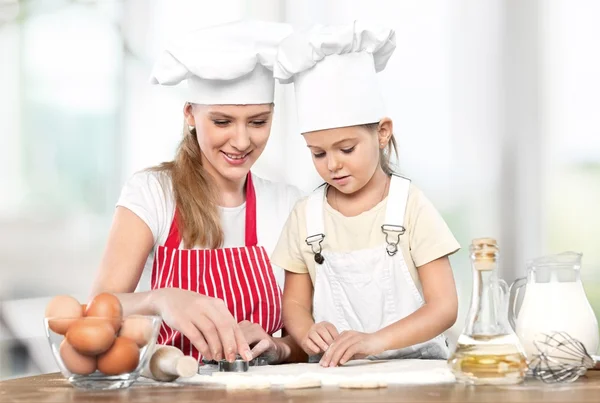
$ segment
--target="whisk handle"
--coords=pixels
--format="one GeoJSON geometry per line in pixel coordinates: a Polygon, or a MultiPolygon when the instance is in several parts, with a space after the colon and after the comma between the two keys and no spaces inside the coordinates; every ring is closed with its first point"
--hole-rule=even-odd
{"type": "Polygon", "coordinates": [[[594,361],[594,365],[593,369],[600,370],[600,356],[598,355],[591,355],[591,356],[594,361]]]}
{"type": "Polygon", "coordinates": [[[511,285],[509,289],[509,296],[508,319],[510,324],[516,332],[516,321],[518,317],[516,308],[516,304],[518,299],[519,291],[522,287],[526,285],[527,279],[526,277],[522,277],[516,279],[511,285]]]}

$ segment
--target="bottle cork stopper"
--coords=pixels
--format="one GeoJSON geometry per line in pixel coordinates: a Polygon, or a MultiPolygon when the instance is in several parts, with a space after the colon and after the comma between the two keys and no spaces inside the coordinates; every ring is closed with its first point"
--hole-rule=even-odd
{"type": "Polygon", "coordinates": [[[496,239],[492,238],[477,238],[472,241],[472,245],[475,246],[493,246],[497,248],[497,243],[496,239]]]}
{"type": "Polygon", "coordinates": [[[475,269],[481,271],[489,271],[495,269],[499,250],[497,242],[494,238],[478,238],[473,240],[470,248],[475,269]]]}

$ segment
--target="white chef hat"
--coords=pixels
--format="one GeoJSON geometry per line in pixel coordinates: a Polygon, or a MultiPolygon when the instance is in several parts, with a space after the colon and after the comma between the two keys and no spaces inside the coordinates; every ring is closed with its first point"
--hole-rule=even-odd
{"type": "Polygon", "coordinates": [[[238,21],[235,22],[187,32],[171,42],[169,46],[161,53],[153,69],[150,80],[152,84],[177,85],[187,80],[186,101],[199,104],[261,104],[274,102],[274,79],[272,71],[278,44],[293,31],[291,25],[282,23],[258,21],[238,21]]]}
{"type": "Polygon", "coordinates": [[[384,69],[395,48],[395,33],[392,29],[373,24],[364,24],[357,20],[352,23],[343,25],[317,25],[304,32],[293,33],[282,41],[279,46],[277,59],[274,68],[274,76],[282,83],[294,82],[296,103],[301,133],[319,130],[378,122],[385,114],[384,103],[378,87],[376,73],[384,69]]]}

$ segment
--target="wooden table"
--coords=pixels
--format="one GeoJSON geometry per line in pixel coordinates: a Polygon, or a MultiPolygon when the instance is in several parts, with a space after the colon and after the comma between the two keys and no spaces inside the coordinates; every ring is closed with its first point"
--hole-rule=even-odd
{"type": "Polygon", "coordinates": [[[509,403],[532,402],[550,403],[555,402],[576,403],[581,402],[600,403],[600,371],[588,371],[588,374],[571,384],[546,385],[535,381],[529,381],[521,385],[502,387],[479,386],[475,387],[456,384],[402,387],[392,387],[374,390],[349,390],[329,388],[283,391],[285,390],[229,391],[222,389],[208,389],[195,385],[165,386],[154,386],[135,384],[128,389],[100,392],[75,390],[60,374],[51,374],[22,378],[0,382],[0,402],[5,403],[33,402],[37,403],[88,402],[132,402],[136,403],[155,402],[165,403],[172,402],[180,403],[221,402],[233,401],[237,403],[254,402],[266,403],[277,402],[295,403],[300,402],[366,402],[370,403],[391,402],[505,402],[509,403]]]}

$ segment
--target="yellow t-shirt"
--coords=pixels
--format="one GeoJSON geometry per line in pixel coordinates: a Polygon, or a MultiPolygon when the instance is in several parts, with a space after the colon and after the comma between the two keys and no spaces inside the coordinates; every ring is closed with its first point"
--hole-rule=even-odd
{"type": "MultiPolygon", "coordinates": [[[[411,184],[405,213],[404,224],[406,231],[400,238],[400,247],[411,275],[417,287],[421,292],[421,284],[418,277],[417,268],[436,259],[453,253],[460,249],[460,246],[441,216],[432,204],[417,187],[411,184]]],[[[332,207],[324,199],[324,221],[325,237],[322,243],[323,250],[334,252],[347,252],[372,248],[385,244],[385,236],[381,229],[385,216],[388,198],[387,197],[371,209],[356,216],[346,217],[332,207]]],[[[307,236],[306,215],[307,196],[299,200],[290,214],[271,258],[272,262],[288,271],[298,273],[309,273],[314,286],[315,276],[315,265],[314,256],[309,245],[305,241],[307,236]]]]}

